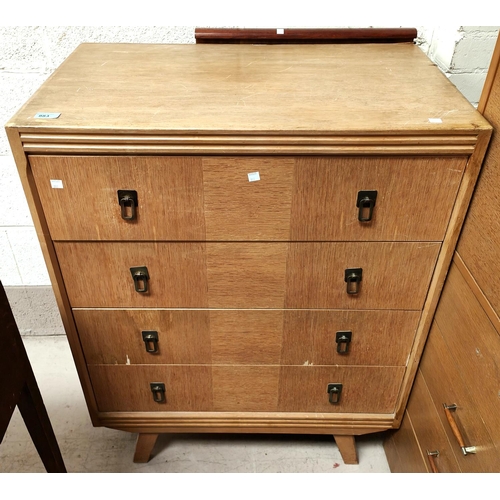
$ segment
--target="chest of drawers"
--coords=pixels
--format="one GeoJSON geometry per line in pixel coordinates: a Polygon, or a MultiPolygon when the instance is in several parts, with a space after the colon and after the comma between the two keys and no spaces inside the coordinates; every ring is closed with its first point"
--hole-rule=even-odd
{"type": "Polygon", "coordinates": [[[7,131],[32,212],[93,423],[140,434],[135,460],[147,460],[156,435],[163,432],[332,433],[347,464],[357,462],[354,436],[398,427],[463,219],[491,132],[490,127],[413,44],[373,45],[206,46],[86,44],[76,50],[7,125],[7,131]],[[55,119],[43,118],[45,113],[59,114],[55,119]]]}
{"type": "Polygon", "coordinates": [[[450,270],[438,305],[400,431],[387,435],[385,446],[390,467],[392,472],[436,472],[447,473],[500,472],[500,324],[499,265],[500,225],[496,216],[498,206],[497,193],[500,182],[499,158],[500,154],[500,141],[498,133],[500,126],[500,38],[498,38],[478,108],[495,129],[460,237],[450,270]]]}

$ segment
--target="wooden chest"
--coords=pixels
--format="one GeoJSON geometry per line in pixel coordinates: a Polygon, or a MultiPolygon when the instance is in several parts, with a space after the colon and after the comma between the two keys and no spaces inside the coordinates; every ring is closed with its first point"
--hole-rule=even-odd
{"type": "Polygon", "coordinates": [[[495,128],[481,174],[466,219],[426,345],[416,380],[400,431],[389,436],[384,444],[392,472],[500,472],[500,325],[499,264],[500,224],[497,216],[499,205],[497,193],[500,185],[500,141],[498,133],[500,126],[500,41],[499,37],[478,108],[495,128]]]}
{"type": "Polygon", "coordinates": [[[356,463],[354,436],[398,427],[492,128],[413,44],[348,45],[178,45],[86,44],[78,48],[7,125],[7,132],[25,188],[93,423],[140,434],[136,460],[146,459],[156,435],[162,432],[219,432],[326,433],[334,435],[346,463],[356,463]]]}

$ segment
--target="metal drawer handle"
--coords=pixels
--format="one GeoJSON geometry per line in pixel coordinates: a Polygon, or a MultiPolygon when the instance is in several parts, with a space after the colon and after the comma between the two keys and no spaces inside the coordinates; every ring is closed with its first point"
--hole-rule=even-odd
{"type": "Polygon", "coordinates": [[[337,384],[332,383],[327,385],[327,392],[329,395],[329,400],[330,404],[337,404],[339,403],[342,390],[342,384],[337,384]]]}
{"type": "Polygon", "coordinates": [[[439,456],[439,451],[437,450],[435,451],[427,451],[427,454],[430,466],[432,473],[439,473],[435,459],[439,456]]]}
{"type": "Polygon", "coordinates": [[[149,274],[146,266],[136,267],[129,268],[134,282],[135,291],[141,293],[147,293],[149,289],[148,286],[149,274]]]}
{"type": "Polygon", "coordinates": [[[342,354],[347,354],[349,351],[349,345],[351,341],[352,337],[352,331],[338,331],[336,333],[337,353],[342,354]]]}
{"type": "Polygon", "coordinates": [[[362,280],[362,276],[363,268],[350,268],[345,270],[345,277],[344,279],[347,284],[347,294],[359,294],[360,284],[362,280]]]}
{"type": "Polygon", "coordinates": [[[446,417],[453,433],[460,447],[464,456],[468,454],[476,454],[476,446],[466,446],[464,440],[453,415],[452,411],[458,409],[456,404],[449,405],[443,404],[444,409],[446,417]]]}
{"type": "Polygon", "coordinates": [[[368,222],[372,221],[373,214],[373,210],[375,206],[378,192],[376,191],[358,191],[357,204],[356,206],[359,208],[358,215],[358,220],[361,222],[368,222]],[[366,215],[366,210],[368,212],[366,215]]]}
{"type": "Polygon", "coordinates": [[[158,332],[156,331],[142,331],[142,338],[145,344],[145,346],[146,352],[151,353],[157,353],[158,351],[158,332]]]}
{"type": "Polygon", "coordinates": [[[150,388],[153,395],[153,397],[154,401],[158,403],[162,403],[166,401],[165,394],[165,384],[163,383],[150,383],[150,388]]]}
{"type": "Polygon", "coordinates": [[[118,201],[120,205],[121,209],[121,216],[123,220],[131,221],[136,219],[136,207],[138,206],[138,202],[137,191],[133,190],[118,190],[118,201]]]}

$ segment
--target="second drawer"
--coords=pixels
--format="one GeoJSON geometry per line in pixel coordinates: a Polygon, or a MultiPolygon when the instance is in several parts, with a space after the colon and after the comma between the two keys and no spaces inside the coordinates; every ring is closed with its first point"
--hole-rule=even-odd
{"type": "Polygon", "coordinates": [[[265,308],[385,309],[420,310],[423,306],[441,243],[370,243],[167,243],[75,243],[65,242],[55,244],[58,259],[72,307],[99,307],[234,308],[242,309],[265,308]]]}

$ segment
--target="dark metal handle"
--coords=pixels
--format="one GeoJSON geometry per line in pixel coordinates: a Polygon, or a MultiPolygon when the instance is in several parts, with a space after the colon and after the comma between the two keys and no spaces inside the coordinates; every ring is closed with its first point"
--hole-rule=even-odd
{"type": "Polygon", "coordinates": [[[464,440],[456,422],[452,413],[452,410],[457,410],[457,405],[455,404],[450,405],[444,404],[443,405],[446,417],[453,433],[461,449],[464,456],[468,454],[476,454],[476,446],[466,446],[464,440]]]}
{"type": "Polygon", "coordinates": [[[358,191],[357,205],[355,205],[359,208],[358,215],[358,220],[361,222],[370,222],[373,216],[373,212],[376,202],[378,191],[358,191]],[[364,215],[367,211],[368,209],[368,214],[364,215]]]}
{"type": "Polygon", "coordinates": [[[327,392],[329,395],[329,400],[330,404],[337,404],[339,403],[342,390],[342,384],[334,383],[330,384],[328,384],[327,388],[327,392]]]}
{"type": "Polygon", "coordinates": [[[345,281],[347,284],[347,294],[355,294],[359,293],[359,285],[362,280],[362,268],[351,268],[345,270],[345,281]]]}
{"type": "Polygon", "coordinates": [[[130,268],[130,269],[134,283],[135,291],[142,293],[147,293],[149,289],[148,286],[149,274],[146,266],[140,267],[134,267],[130,268]],[[142,286],[139,284],[142,283],[142,286]]]}
{"type": "Polygon", "coordinates": [[[150,383],[150,388],[153,395],[153,397],[154,401],[158,403],[162,403],[166,401],[165,394],[166,389],[165,388],[165,384],[163,383],[150,383]]]}
{"type": "Polygon", "coordinates": [[[427,451],[427,454],[430,466],[432,473],[439,473],[435,460],[439,455],[439,451],[437,450],[435,451],[427,451]]]}
{"type": "Polygon", "coordinates": [[[340,354],[347,354],[349,351],[349,345],[351,341],[352,337],[352,331],[337,331],[336,334],[337,352],[340,354]]]}
{"type": "Polygon", "coordinates": [[[145,344],[146,352],[151,353],[157,353],[158,351],[158,332],[156,331],[142,331],[142,338],[145,344]]]}
{"type": "Polygon", "coordinates": [[[137,191],[131,190],[118,190],[118,201],[120,205],[121,209],[121,215],[122,219],[129,221],[136,219],[136,208],[138,205],[137,191]],[[130,215],[126,215],[128,211],[130,211],[130,215]],[[131,210],[127,210],[128,207],[131,210]]]}

